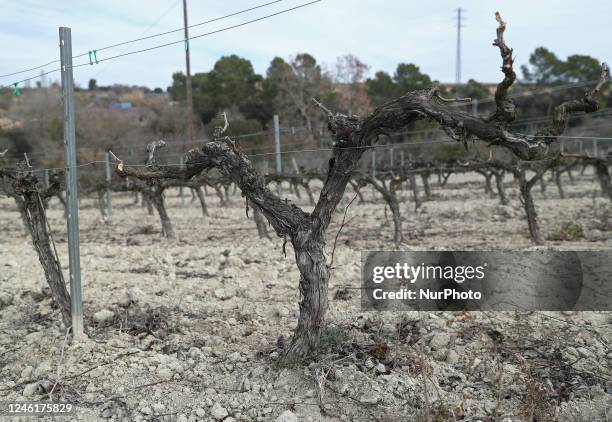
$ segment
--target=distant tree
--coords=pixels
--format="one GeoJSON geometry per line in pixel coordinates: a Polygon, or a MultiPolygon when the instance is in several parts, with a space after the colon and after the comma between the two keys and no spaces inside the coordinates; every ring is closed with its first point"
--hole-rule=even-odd
{"type": "Polygon", "coordinates": [[[163,90],[159,87],[155,87],[157,88],[154,88],[153,92],[157,94],[163,93],[163,90]]]}
{"type": "Polygon", "coordinates": [[[159,104],[151,104],[151,114],[147,120],[147,129],[157,137],[161,137],[164,138],[170,135],[182,134],[185,129],[185,110],[180,107],[172,106],[167,103],[163,103],[159,104]]]}
{"type": "Polygon", "coordinates": [[[177,101],[185,101],[186,97],[186,76],[181,72],[175,72],[172,76],[172,84],[167,90],[170,95],[172,100],[177,101]]]}
{"type": "Polygon", "coordinates": [[[544,47],[539,47],[530,55],[529,62],[530,66],[523,65],[521,68],[524,80],[533,83],[540,85],[560,83],[576,83],[597,80],[601,71],[601,65],[599,61],[591,56],[583,55],[572,55],[568,57],[566,61],[561,60],[552,52],[544,47]]]}
{"type": "Polygon", "coordinates": [[[369,66],[361,61],[359,58],[351,54],[348,54],[337,58],[334,79],[335,82],[340,85],[339,94],[339,107],[347,111],[349,115],[356,114],[363,115],[370,111],[370,103],[363,83],[369,70],[369,66]]]}
{"type": "MultiPolygon", "coordinates": [[[[264,97],[263,77],[255,73],[251,62],[236,55],[221,57],[210,72],[195,74],[192,79],[194,112],[204,124],[210,123],[212,119],[222,111],[231,111],[234,116],[238,113],[247,120],[252,119],[259,121],[261,126],[266,124],[272,117],[271,103],[264,97]]],[[[173,85],[167,89],[174,101],[184,101],[186,97],[186,76],[181,73],[174,73],[173,78],[173,85]]]]}
{"type": "Polygon", "coordinates": [[[596,59],[590,56],[584,55],[570,55],[567,59],[563,66],[563,79],[565,83],[593,81],[598,79],[601,72],[601,63],[596,59]]]}
{"type": "Polygon", "coordinates": [[[411,63],[410,64],[400,63],[398,66],[394,75],[394,80],[400,95],[402,95],[410,91],[426,88],[431,86],[432,82],[429,76],[421,72],[419,67],[411,63]]]}
{"type": "Polygon", "coordinates": [[[268,87],[268,93],[275,92],[274,103],[275,109],[284,115],[284,120],[290,123],[297,122],[306,126],[305,134],[307,142],[315,144],[315,127],[323,122],[324,116],[312,101],[313,97],[327,102],[335,103],[335,94],[332,89],[333,84],[329,76],[324,73],[314,57],[310,54],[302,53],[297,55],[287,62],[280,58],[273,59],[267,71],[268,87]]]}
{"type": "MultiPolygon", "coordinates": [[[[193,102],[194,112],[198,117],[202,123],[207,124],[218,114],[220,110],[218,100],[215,95],[216,90],[213,86],[215,82],[211,82],[211,72],[207,73],[197,73],[192,77],[193,95],[193,102]]],[[[182,84],[182,96],[172,97],[184,101],[186,97],[185,89],[186,83],[186,79],[183,75],[183,81],[179,76],[175,81],[177,84],[176,90],[180,90],[182,84]]]]}
{"type": "Polygon", "coordinates": [[[458,89],[457,94],[462,97],[480,100],[487,98],[491,96],[489,89],[485,85],[478,82],[473,79],[469,79],[467,83],[463,86],[458,89]]]}
{"type": "Polygon", "coordinates": [[[95,90],[99,87],[97,87],[97,83],[96,79],[90,79],[88,83],[88,89],[91,91],[95,90]]]}
{"type": "Polygon", "coordinates": [[[208,88],[212,89],[212,94],[219,108],[228,108],[234,105],[240,106],[245,100],[255,94],[255,83],[262,78],[255,74],[253,67],[250,61],[235,55],[221,57],[215,64],[213,70],[209,73],[208,84],[208,88]]]}
{"type": "MultiPolygon", "coordinates": [[[[534,50],[529,59],[529,66],[525,65],[521,67],[524,81],[539,86],[580,83],[597,80],[601,73],[601,64],[597,59],[584,55],[570,55],[565,61],[560,59],[551,51],[543,47],[539,47],[534,50]]],[[[555,104],[575,98],[583,92],[583,86],[548,92],[541,92],[537,95],[529,95],[522,97],[518,97],[515,101],[522,111],[522,117],[533,117],[551,114],[555,104]]],[[[578,119],[573,119],[570,125],[578,123],[578,119]]]]}
{"type": "Polygon", "coordinates": [[[530,66],[523,65],[521,68],[523,74],[523,78],[528,82],[535,83],[539,85],[557,82],[562,72],[562,61],[558,59],[556,55],[545,47],[539,47],[530,55],[529,62],[530,66]]]}
{"type": "Polygon", "coordinates": [[[368,94],[372,103],[377,106],[387,101],[395,96],[396,90],[395,84],[391,76],[387,73],[383,71],[378,71],[373,79],[368,79],[366,83],[368,94]]]}
{"type": "Polygon", "coordinates": [[[374,105],[379,105],[393,98],[400,96],[409,91],[430,87],[432,84],[431,78],[426,74],[421,72],[419,67],[411,63],[399,63],[392,78],[388,73],[380,71],[376,73],[375,78],[367,80],[368,93],[374,105]]]}

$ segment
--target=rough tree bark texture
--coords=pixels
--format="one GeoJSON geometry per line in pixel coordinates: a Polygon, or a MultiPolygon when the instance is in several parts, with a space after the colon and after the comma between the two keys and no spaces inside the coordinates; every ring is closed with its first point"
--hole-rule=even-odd
{"type": "Polygon", "coordinates": [[[437,173],[439,174],[439,183],[441,187],[444,187],[446,184],[452,173],[448,172],[447,173],[443,175],[441,173],[437,173]],[[440,183],[440,179],[441,177],[441,181],[440,183]]]}
{"type": "Polygon", "coordinates": [[[47,282],[51,290],[53,300],[61,311],[64,327],[71,327],[71,317],[70,296],[67,290],[61,267],[52,248],[46,217],[44,204],[46,200],[61,190],[58,176],[51,176],[48,188],[43,188],[37,179],[29,169],[28,165],[24,162],[17,165],[15,172],[6,172],[0,171],[0,175],[5,181],[4,185],[8,195],[12,196],[17,202],[22,204],[26,225],[31,236],[33,245],[44,271],[47,282]]]}
{"type": "Polygon", "coordinates": [[[146,195],[141,190],[142,196],[142,206],[145,207],[146,205],[148,215],[153,215],[154,213],[153,205],[146,195]]]}
{"type": "Polygon", "coordinates": [[[223,207],[226,205],[226,200],[220,187],[219,184],[214,184],[212,187],[214,188],[215,192],[218,197],[220,202],[220,206],[223,207]]]}
{"type": "Polygon", "coordinates": [[[396,193],[397,188],[403,179],[392,177],[387,187],[387,185],[384,180],[379,180],[369,175],[363,175],[361,180],[365,183],[372,185],[376,191],[380,193],[388,206],[392,214],[394,231],[393,240],[396,245],[400,244],[404,240],[403,236],[401,218],[399,203],[396,193]]]}
{"type": "Polygon", "coordinates": [[[431,193],[429,181],[429,174],[428,172],[426,173],[422,173],[420,174],[423,185],[425,196],[425,197],[428,201],[431,197],[431,193]]]}
{"type": "Polygon", "coordinates": [[[519,184],[522,202],[526,214],[531,240],[537,245],[542,245],[543,243],[537,218],[537,214],[531,191],[536,180],[532,179],[529,182],[526,177],[525,170],[521,169],[519,172],[519,184]]]}
{"type": "Polygon", "coordinates": [[[24,229],[24,234],[26,237],[31,234],[27,216],[26,207],[23,198],[20,196],[15,196],[13,197],[19,211],[22,221],[24,229]]]}
{"type": "Polygon", "coordinates": [[[602,192],[611,202],[612,200],[612,184],[610,174],[608,168],[608,164],[605,160],[601,159],[597,159],[593,161],[597,177],[599,181],[602,192]]]}
{"type": "Polygon", "coordinates": [[[484,176],[485,180],[485,195],[489,195],[488,196],[493,198],[494,194],[492,187],[491,180],[494,174],[490,171],[485,169],[483,170],[477,170],[477,172],[483,176],[484,176]]]}
{"type": "Polygon", "coordinates": [[[505,170],[494,170],[493,173],[500,202],[502,205],[506,205],[510,202],[507,197],[504,185],[504,180],[505,170]]]}
{"type": "Polygon", "coordinates": [[[103,221],[108,223],[108,219],[106,205],[105,191],[102,189],[97,189],[97,201],[99,210],[102,217],[103,221]]]}
{"type": "Polygon", "coordinates": [[[148,198],[150,202],[155,208],[160,218],[161,223],[162,227],[162,234],[169,239],[176,239],[172,224],[169,216],[166,210],[164,196],[164,188],[160,187],[153,187],[147,190],[145,194],[148,198]]]}
{"type": "Polygon", "coordinates": [[[544,177],[543,177],[539,179],[540,189],[540,191],[545,198],[546,196],[546,183],[544,177]]]}
{"type": "MultiPolygon", "coordinates": [[[[175,184],[167,183],[162,179],[157,178],[147,179],[138,178],[135,180],[131,180],[130,186],[122,188],[125,190],[133,190],[141,193],[143,197],[143,202],[147,204],[150,216],[154,207],[158,214],[162,228],[162,235],[170,240],[176,238],[173,228],[172,223],[165,206],[164,192],[166,188],[177,185],[175,184]]],[[[145,165],[150,166],[157,166],[157,160],[156,155],[158,150],[166,146],[164,141],[160,140],[149,143],[146,148],[148,155],[145,165]]]]}
{"type": "Polygon", "coordinates": [[[247,200],[247,217],[249,208],[253,208],[253,215],[259,237],[262,238],[271,239],[267,229],[267,225],[265,217],[263,216],[258,207],[253,205],[250,201],[247,200]]]}
{"type": "Polygon", "coordinates": [[[358,197],[359,203],[365,203],[365,200],[362,193],[361,192],[358,183],[354,182],[355,181],[350,181],[351,186],[358,197]]]}
{"type": "Polygon", "coordinates": [[[508,127],[516,115],[515,106],[507,93],[516,78],[513,68],[512,50],[506,46],[503,36],[507,24],[496,14],[499,25],[494,45],[498,47],[502,56],[504,79],[498,86],[495,95],[496,111],[489,117],[475,116],[448,103],[456,101],[442,98],[438,88],[413,91],[380,106],[371,114],[364,118],[333,113],[317,103],[326,113],[333,142],[332,155],[322,190],[312,213],[306,213],[288,201],[282,201],[267,188],[263,177],[257,174],[247,157],[238,150],[231,138],[221,138],[223,130],[218,132],[213,141],[196,150],[189,151],[184,169],[151,165],[144,169],[131,168],[121,163],[117,166],[117,173],[121,176],[137,177],[146,180],[169,178],[189,179],[207,169],[216,168],[238,186],[250,202],[262,212],[278,235],[291,241],[300,275],[299,289],[302,296],[297,326],[286,356],[292,359],[304,358],[317,347],[323,332],[328,300],[329,270],[324,252],[325,234],[335,210],[364,151],[377,142],[380,136],[399,131],[421,119],[436,121],[452,139],[466,144],[471,137],[476,137],[488,144],[503,146],[521,160],[543,159],[549,155],[549,147],[564,130],[571,111],[593,112],[600,108],[594,98],[607,78],[609,69],[603,64],[601,79],[593,90],[582,99],[564,103],[556,108],[552,126],[541,131],[536,138],[510,131],[508,127]]]}
{"type": "Polygon", "coordinates": [[[196,192],[198,198],[201,205],[203,216],[209,216],[208,212],[204,194],[202,188],[198,187],[191,190],[196,192]]]}
{"type": "Polygon", "coordinates": [[[403,240],[403,236],[401,218],[399,206],[399,203],[397,199],[396,191],[399,181],[395,180],[389,181],[389,198],[388,202],[390,209],[392,213],[394,225],[394,237],[393,239],[395,244],[400,244],[403,240]]]}
{"type": "Polygon", "coordinates": [[[516,166],[511,168],[518,180],[523,206],[526,214],[531,240],[537,245],[541,245],[544,243],[541,235],[535,206],[531,192],[536,183],[540,182],[547,171],[555,167],[559,164],[559,156],[552,159],[536,162],[518,162],[516,166]],[[535,174],[528,180],[526,173],[528,169],[532,170],[535,174]]]}
{"type": "Polygon", "coordinates": [[[315,205],[315,199],[309,184],[309,181],[305,179],[301,179],[301,186],[303,187],[307,194],[309,201],[309,205],[315,205]]]}
{"type": "Polygon", "coordinates": [[[136,191],[141,193],[143,202],[151,210],[147,213],[153,216],[153,208],[157,211],[160,221],[162,229],[162,235],[170,239],[175,239],[175,235],[170,217],[167,212],[165,207],[164,192],[167,186],[165,186],[157,180],[153,180],[148,183],[141,180],[134,180],[129,187],[122,187],[121,191],[136,191]]]}
{"type": "Polygon", "coordinates": [[[415,210],[417,210],[422,204],[420,197],[419,192],[418,186],[416,182],[416,178],[414,174],[412,174],[408,176],[409,185],[412,192],[415,205],[415,210]]]}
{"type": "Polygon", "coordinates": [[[224,193],[224,197],[225,199],[224,204],[228,204],[230,203],[229,184],[225,184],[223,185],[224,193]]]}
{"type": "Polygon", "coordinates": [[[565,198],[564,190],[563,190],[561,178],[562,172],[559,170],[555,170],[554,172],[553,170],[554,178],[557,187],[560,198],[563,199],[565,198]]]}
{"type": "Polygon", "coordinates": [[[63,206],[64,214],[64,218],[67,218],[68,214],[68,208],[66,200],[63,195],[61,191],[60,191],[54,196],[56,196],[62,205],[63,206]]]}
{"type": "Polygon", "coordinates": [[[290,193],[292,189],[294,191],[292,192],[296,195],[297,199],[301,199],[301,193],[299,189],[299,187],[296,181],[295,177],[291,177],[289,185],[290,185],[290,193]]]}

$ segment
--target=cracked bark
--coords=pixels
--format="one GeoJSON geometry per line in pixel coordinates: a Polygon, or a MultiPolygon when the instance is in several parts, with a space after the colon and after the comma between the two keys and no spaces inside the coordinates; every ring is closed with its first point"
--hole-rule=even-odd
{"type": "Polygon", "coordinates": [[[60,181],[56,174],[50,177],[49,188],[43,188],[26,163],[17,163],[16,172],[4,172],[0,170],[0,175],[3,179],[6,193],[20,203],[24,214],[26,226],[31,237],[33,245],[45,274],[45,277],[50,288],[53,300],[60,310],[65,328],[72,325],[71,318],[70,296],[67,290],[60,264],[56,258],[52,248],[46,217],[44,204],[47,199],[59,192],[61,188],[60,181]]]}
{"type": "Polygon", "coordinates": [[[516,166],[511,168],[518,180],[522,203],[526,214],[531,241],[537,245],[543,245],[544,243],[540,230],[537,213],[531,192],[536,183],[541,181],[546,171],[558,165],[558,156],[557,158],[541,162],[518,162],[516,166]],[[525,174],[528,169],[532,170],[534,174],[529,180],[525,174]]]}
{"type": "Polygon", "coordinates": [[[521,169],[519,172],[519,184],[523,207],[525,211],[528,223],[528,225],[531,241],[537,245],[542,245],[543,243],[537,218],[537,213],[531,192],[534,184],[529,182],[535,179],[527,180],[525,170],[521,169]]]}

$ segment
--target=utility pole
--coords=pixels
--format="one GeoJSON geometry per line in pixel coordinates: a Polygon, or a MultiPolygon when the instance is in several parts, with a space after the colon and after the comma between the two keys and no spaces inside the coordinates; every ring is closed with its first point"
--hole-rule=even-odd
{"type": "Polygon", "coordinates": [[[275,114],[273,119],[274,123],[275,145],[276,167],[276,172],[279,179],[277,182],[277,193],[279,198],[282,199],[283,193],[282,186],[282,182],[280,178],[282,175],[282,167],[280,145],[280,133],[279,116],[275,114]]]}
{"type": "Polygon", "coordinates": [[[456,57],[456,77],[455,81],[458,87],[461,82],[461,38],[462,16],[462,9],[458,7],[457,12],[457,34],[456,57]]]}
{"type": "Polygon", "coordinates": [[[190,49],[189,44],[188,21],[187,0],[183,0],[184,30],[185,45],[186,65],[186,90],[187,112],[187,127],[189,139],[193,147],[195,148],[195,140],[193,122],[193,110],[192,81],[190,67],[190,49]]]}
{"type": "Polygon", "coordinates": [[[71,306],[72,322],[72,334],[75,338],[83,335],[83,319],[80,270],[80,252],[78,211],[76,153],[75,116],[74,107],[74,84],[73,79],[72,56],[71,29],[66,27],[59,27],[63,109],[64,143],[67,205],[68,209],[67,223],[68,233],[69,261],[71,306]]]}

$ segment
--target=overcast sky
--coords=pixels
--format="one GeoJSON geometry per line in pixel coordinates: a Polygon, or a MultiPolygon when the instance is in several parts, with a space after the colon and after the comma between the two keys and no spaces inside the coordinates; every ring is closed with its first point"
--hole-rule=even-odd
{"type": "MultiPolygon", "coordinates": [[[[536,0],[451,0],[324,0],[319,3],[246,26],[191,41],[192,73],[210,70],[216,60],[223,55],[236,54],[251,60],[257,73],[264,73],[272,57],[279,56],[286,58],[299,52],[309,52],[321,62],[332,66],[338,56],[352,52],[370,66],[370,76],[380,69],[393,73],[398,62],[413,62],[434,79],[451,83],[455,78],[456,8],[464,8],[465,21],[462,30],[462,80],[473,79],[493,83],[500,79],[500,60],[498,50],[491,46],[496,26],[493,13],[498,9],[508,24],[506,40],[517,56],[516,67],[527,62],[529,54],[538,46],[546,46],[562,58],[575,53],[591,55],[601,60],[610,61],[612,41],[612,1],[606,0],[536,0]]],[[[73,51],[74,55],[122,41],[182,27],[182,0],[53,0],[0,0],[0,75],[34,66],[59,58],[58,26],[72,27],[73,51]]],[[[184,46],[176,45],[95,65],[75,69],[75,82],[83,87],[91,77],[103,85],[115,83],[143,85],[166,88],[171,82],[172,72],[184,70],[184,46]]],[[[271,0],[188,0],[190,25],[257,5],[271,0]]],[[[310,0],[284,0],[276,4],[228,19],[191,29],[192,36],[229,26],[304,3],[310,0]]],[[[99,52],[99,58],[182,39],[182,32],[99,52]]],[[[0,79],[5,86],[32,73],[0,79]]],[[[85,57],[75,60],[75,64],[89,61],[85,57]]],[[[59,65],[55,64],[44,68],[50,71],[59,65]]],[[[57,73],[50,76],[52,81],[60,78],[57,73]]]]}

